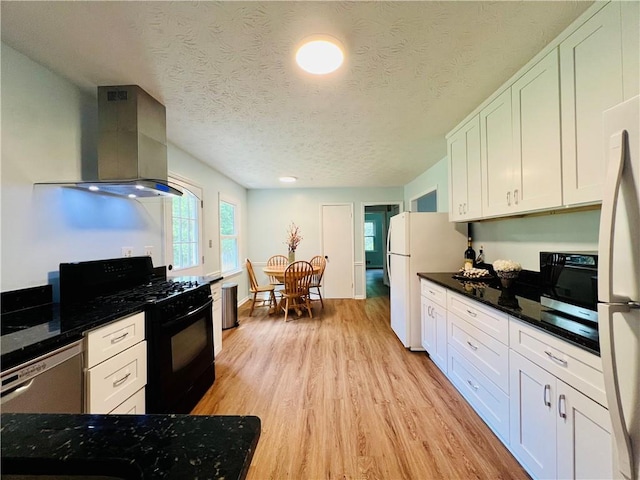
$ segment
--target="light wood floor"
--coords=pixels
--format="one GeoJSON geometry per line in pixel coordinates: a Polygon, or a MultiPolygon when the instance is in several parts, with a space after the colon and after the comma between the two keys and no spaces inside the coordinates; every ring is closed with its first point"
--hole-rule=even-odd
{"type": "Polygon", "coordinates": [[[262,419],[262,434],[248,474],[248,480],[287,479],[305,480],[342,479],[528,479],[526,473],[424,353],[411,353],[402,346],[389,327],[389,299],[383,296],[365,300],[325,300],[325,308],[314,305],[314,318],[303,317],[284,323],[282,316],[267,315],[266,308],[256,308],[252,318],[248,317],[248,303],[239,308],[239,327],[223,331],[223,350],[216,359],[216,382],[194,410],[193,414],[256,415],[262,419]]]}

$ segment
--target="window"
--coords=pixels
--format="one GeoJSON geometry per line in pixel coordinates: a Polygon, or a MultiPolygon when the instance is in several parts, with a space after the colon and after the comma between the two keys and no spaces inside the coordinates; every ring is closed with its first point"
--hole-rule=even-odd
{"type": "Polygon", "coordinates": [[[239,270],[240,263],[239,260],[239,239],[238,228],[240,220],[239,217],[239,208],[237,204],[229,199],[220,197],[220,240],[221,250],[221,269],[223,274],[239,270]]]}
{"type": "Polygon", "coordinates": [[[178,270],[199,266],[199,240],[200,236],[199,227],[199,209],[200,203],[197,196],[187,189],[183,188],[183,196],[172,198],[172,233],[173,267],[178,270]]]}
{"type": "Polygon", "coordinates": [[[371,252],[376,251],[376,223],[372,221],[364,221],[364,240],[365,252],[371,252]]]}

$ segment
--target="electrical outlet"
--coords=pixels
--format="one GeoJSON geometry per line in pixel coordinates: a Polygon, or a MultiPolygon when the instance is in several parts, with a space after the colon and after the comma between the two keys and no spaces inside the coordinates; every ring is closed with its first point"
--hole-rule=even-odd
{"type": "Polygon", "coordinates": [[[133,247],[122,247],[121,252],[122,250],[122,257],[132,257],[133,255],[133,247]]]}
{"type": "Polygon", "coordinates": [[[144,255],[152,257],[153,255],[153,246],[145,246],[144,249],[144,255]]]}

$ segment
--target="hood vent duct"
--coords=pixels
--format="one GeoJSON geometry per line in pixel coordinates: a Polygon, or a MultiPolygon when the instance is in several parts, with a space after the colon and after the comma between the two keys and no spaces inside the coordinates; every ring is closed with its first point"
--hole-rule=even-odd
{"type": "Polygon", "coordinates": [[[92,181],[68,182],[64,185],[105,193],[133,198],[182,195],[181,191],[169,185],[167,177],[166,115],[165,107],[137,85],[98,86],[98,180],[92,181]]]}

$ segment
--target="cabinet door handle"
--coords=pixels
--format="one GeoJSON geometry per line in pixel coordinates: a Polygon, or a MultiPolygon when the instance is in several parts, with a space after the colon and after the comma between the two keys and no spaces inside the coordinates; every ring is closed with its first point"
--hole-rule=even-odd
{"type": "Polygon", "coordinates": [[[520,189],[515,189],[514,192],[514,202],[516,205],[518,204],[519,190],[520,189]]]}
{"type": "Polygon", "coordinates": [[[469,345],[471,349],[475,351],[476,350],[478,349],[478,346],[475,345],[468,340],[467,339],[467,344],[469,345]]]}
{"type": "Polygon", "coordinates": [[[469,315],[475,318],[477,315],[476,313],[468,309],[466,310],[469,315]]]}
{"type": "Polygon", "coordinates": [[[431,316],[431,308],[433,307],[429,306],[427,308],[427,314],[430,318],[431,316]]]}
{"type": "Polygon", "coordinates": [[[459,204],[459,214],[462,215],[462,204],[459,204]]]}
{"type": "Polygon", "coordinates": [[[558,413],[561,418],[565,419],[567,418],[566,409],[566,398],[564,394],[559,395],[558,408],[558,413]]]}
{"type": "Polygon", "coordinates": [[[566,367],[568,364],[568,362],[567,361],[556,356],[552,353],[548,351],[545,351],[545,354],[552,360],[566,367]]]}
{"type": "Polygon", "coordinates": [[[110,340],[112,344],[116,343],[122,340],[126,337],[128,336],[129,332],[125,332],[125,333],[117,337],[111,338],[111,340],[110,340]]]}
{"type": "Polygon", "coordinates": [[[479,387],[478,385],[473,383],[471,380],[467,380],[467,382],[471,387],[472,388],[477,391],[479,387]]]}
{"type": "Polygon", "coordinates": [[[467,212],[467,204],[465,203],[463,203],[463,213],[466,214],[467,212]]]}
{"type": "Polygon", "coordinates": [[[543,401],[545,405],[545,406],[550,407],[551,405],[551,403],[549,399],[548,393],[550,393],[550,388],[551,388],[550,384],[546,384],[544,388],[543,395],[543,401]]]}
{"type": "Polygon", "coordinates": [[[129,377],[131,374],[132,373],[127,373],[125,376],[117,380],[113,381],[113,386],[116,387],[120,385],[126,381],[129,377]]]}
{"type": "Polygon", "coordinates": [[[511,206],[511,193],[509,190],[507,193],[507,205],[510,206],[511,206]]]}

